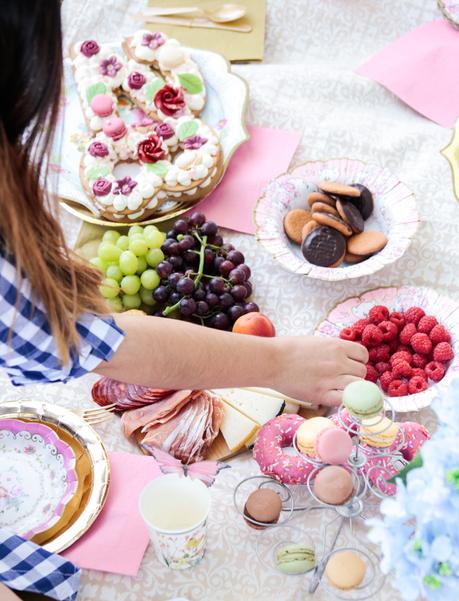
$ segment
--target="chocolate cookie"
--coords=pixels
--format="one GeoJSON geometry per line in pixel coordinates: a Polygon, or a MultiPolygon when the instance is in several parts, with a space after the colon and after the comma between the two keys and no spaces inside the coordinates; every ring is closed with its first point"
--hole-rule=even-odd
{"type": "Polygon", "coordinates": [[[374,203],[373,196],[371,192],[368,188],[361,184],[353,184],[350,186],[360,191],[360,197],[350,197],[349,200],[357,207],[361,214],[364,220],[368,219],[372,213],[374,208],[374,203]]]}
{"type": "Polygon", "coordinates": [[[324,226],[321,226],[313,230],[304,240],[302,246],[302,251],[303,255],[308,262],[314,265],[325,267],[330,267],[335,266],[341,262],[346,252],[346,240],[342,234],[335,229],[324,226]]]}
{"type": "Polygon", "coordinates": [[[309,207],[313,207],[311,206],[316,202],[322,202],[330,206],[335,207],[335,200],[331,198],[327,195],[319,192],[314,192],[308,195],[308,203],[309,207]]]}
{"type": "Polygon", "coordinates": [[[349,224],[352,230],[355,234],[361,233],[364,229],[364,221],[362,216],[360,212],[355,205],[351,202],[340,199],[338,199],[336,204],[336,208],[339,215],[347,224],[349,224]]]}
{"type": "Polygon", "coordinates": [[[331,227],[337,230],[345,236],[352,236],[352,230],[350,226],[339,217],[332,215],[328,213],[318,212],[313,212],[312,217],[318,224],[326,226],[331,227]]]}
{"type": "Polygon", "coordinates": [[[374,254],[382,250],[387,243],[387,237],[381,232],[368,230],[356,235],[355,235],[348,239],[347,246],[347,252],[353,255],[366,256],[374,254]]]}
{"type": "Polygon", "coordinates": [[[311,213],[304,209],[293,209],[286,214],[283,221],[284,229],[289,239],[297,244],[301,244],[302,240],[302,230],[305,224],[311,220],[311,213]]]}
{"type": "Polygon", "coordinates": [[[313,204],[311,208],[312,213],[313,212],[323,212],[331,214],[337,216],[339,216],[338,211],[334,207],[322,202],[318,201],[313,204]]]}
{"type": "Polygon", "coordinates": [[[339,196],[360,197],[360,191],[353,186],[337,183],[338,182],[320,181],[319,186],[320,190],[326,194],[335,196],[339,196]]]}

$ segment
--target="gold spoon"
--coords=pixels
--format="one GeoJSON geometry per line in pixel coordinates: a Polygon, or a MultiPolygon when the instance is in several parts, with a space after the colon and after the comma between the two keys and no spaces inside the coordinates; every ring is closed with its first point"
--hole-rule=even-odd
{"type": "Polygon", "coordinates": [[[242,18],[246,13],[246,8],[240,4],[234,3],[224,3],[211,9],[206,9],[198,7],[184,7],[168,8],[146,9],[143,13],[147,16],[192,15],[204,17],[213,22],[218,23],[228,23],[242,18]]]}

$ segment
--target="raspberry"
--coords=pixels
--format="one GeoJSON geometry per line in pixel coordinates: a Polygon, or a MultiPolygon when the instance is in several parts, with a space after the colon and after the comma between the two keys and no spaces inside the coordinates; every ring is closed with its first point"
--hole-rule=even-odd
{"type": "Polygon", "coordinates": [[[381,361],[375,364],[375,368],[379,374],[383,374],[386,372],[391,370],[391,368],[390,363],[383,361],[381,361]]]}
{"type": "Polygon", "coordinates": [[[417,368],[424,368],[428,361],[426,356],[416,353],[413,356],[412,361],[412,365],[417,368]]]}
{"type": "Polygon", "coordinates": [[[371,364],[367,364],[366,369],[366,374],[365,379],[372,382],[376,383],[377,382],[379,378],[379,374],[377,370],[371,364]]]}
{"type": "Polygon", "coordinates": [[[398,339],[396,338],[388,343],[390,350],[391,354],[393,354],[398,351],[399,343],[398,339]]]}
{"type": "Polygon", "coordinates": [[[431,352],[432,348],[432,343],[430,339],[426,333],[417,333],[412,336],[411,341],[411,345],[414,351],[419,354],[423,355],[427,355],[431,352]]]}
{"type": "Polygon", "coordinates": [[[425,366],[425,372],[426,376],[435,382],[440,381],[444,377],[446,369],[443,364],[436,361],[432,361],[425,366]]]}
{"type": "Polygon", "coordinates": [[[388,371],[387,371],[380,375],[380,384],[382,388],[386,393],[390,384],[394,379],[392,372],[388,371]]]}
{"type": "Polygon", "coordinates": [[[383,361],[389,361],[391,355],[389,346],[386,344],[381,344],[369,350],[369,358],[371,362],[376,363],[383,361]]]}
{"type": "Polygon", "coordinates": [[[427,376],[424,370],[424,369],[416,367],[412,369],[412,377],[421,377],[425,379],[427,382],[427,376]]]}
{"type": "Polygon", "coordinates": [[[395,311],[391,313],[389,317],[389,321],[390,321],[396,325],[399,331],[401,331],[405,325],[406,323],[405,317],[404,317],[403,313],[397,312],[395,311]]]}
{"type": "Polygon", "coordinates": [[[390,359],[390,364],[391,362],[392,367],[396,364],[401,361],[406,361],[410,366],[412,361],[412,354],[406,351],[399,351],[392,355],[390,359]]]}
{"type": "Polygon", "coordinates": [[[427,316],[422,317],[419,322],[418,325],[418,332],[429,334],[431,331],[438,323],[436,318],[435,317],[426,315],[427,316]]]}
{"type": "Polygon", "coordinates": [[[402,330],[399,335],[399,339],[401,343],[405,345],[409,345],[411,340],[412,336],[418,332],[414,323],[408,323],[402,330]]]}
{"type": "Polygon", "coordinates": [[[355,341],[357,338],[357,334],[353,328],[344,328],[340,333],[340,338],[346,340],[351,341],[355,341]]]}
{"type": "Polygon", "coordinates": [[[451,337],[449,333],[445,327],[439,324],[431,330],[430,335],[431,340],[434,345],[443,342],[451,342],[451,337]]]}
{"type": "Polygon", "coordinates": [[[420,320],[425,314],[424,310],[419,307],[412,307],[410,308],[404,312],[405,319],[407,323],[412,323],[416,325],[418,324],[420,320]]]}
{"type": "Polygon", "coordinates": [[[402,344],[399,344],[397,348],[397,352],[407,352],[411,355],[410,356],[412,355],[412,350],[410,346],[402,344]]]}
{"type": "Polygon", "coordinates": [[[409,363],[406,361],[401,360],[401,361],[396,362],[393,366],[393,368],[392,372],[394,376],[394,377],[398,378],[405,377],[411,377],[412,373],[412,369],[409,363]]]}
{"type": "Polygon", "coordinates": [[[370,324],[365,327],[362,334],[362,342],[364,346],[368,348],[373,347],[378,345],[382,342],[383,336],[382,332],[376,325],[370,324]]]}
{"type": "Polygon", "coordinates": [[[450,344],[446,342],[441,342],[436,345],[434,349],[433,354],[434,361],[444,363],[450,361],[454,356],[454,352],[450,344]]]}
{"type": "Polygon", "coordinates": [[[352,326],[352,327],[358,336],[359,337],[361,338],[363,331],[366,326],[370,324],[369,320],[367,319],[362,319],[355,322],[352,326]]]}
{"type": "Polygon", "coordinates": [[[389,396],[396,397],[404,396],[408,394],[408,385],[401,380],[393,380],[388,386],[388,391],[389,396]]]}
{"type": "Polygon", "coordinates": [[[377,325],[383,321],[387,320],[389,317],[389,310],[384,306],[380,305],[378,306],[374,306],[369,312],[368,319],[369,317],[370,322],[377,325]]]}
{"type": "Polygon", "coordinates": [[[397,338],[398,332],[398,328],[393,322],[389,321],[381,321],[378,326],[383,334],[383,341],[388,342],[397,338]]]}
{"type": "Polygon", "coordinates": [[[409,380],[408,384],[408,388],[409,394],[413,394],[421,392],[429,387],[428,386],[427,381],[423,378],[419,376],[414,376],[409,380]]]}

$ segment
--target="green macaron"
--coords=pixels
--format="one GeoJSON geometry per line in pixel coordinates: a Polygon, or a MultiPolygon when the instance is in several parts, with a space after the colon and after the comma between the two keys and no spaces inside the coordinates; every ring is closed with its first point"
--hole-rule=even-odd
{"type": "Polygon", "coordinates": [[[360,419],[374,417],[383,410],[384,404],[384,398],[380,389],[375,383],[364,380],[358,380],[347,385],[343,392],[343,401],[344,405],[350,414],[360,419]]]}
{"type": "Polygon", "coordinates": [[[306,573],[315,567],[315,553],[313,549],[301,543],[291,543],[280,546],[276,552],[276,565],[278,570],[283,573],[289,575],[306,573]]]}

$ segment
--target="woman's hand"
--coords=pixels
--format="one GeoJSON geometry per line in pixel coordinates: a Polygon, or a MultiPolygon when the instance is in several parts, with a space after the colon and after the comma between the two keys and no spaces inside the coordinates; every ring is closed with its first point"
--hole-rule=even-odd
{"type": "Polygon", "coordinates": [[[309,401],[315,404],[334,406],[341,404],[342,391],[349,383],[365,377],[368,358],[368,352],[366,348],[359,344],[334,338],[307,336],[305,337],[280,337],[273,341],[276,345],[277,366],[274,375],[273,388],[291,397],[301,400],[309,401]]]}

